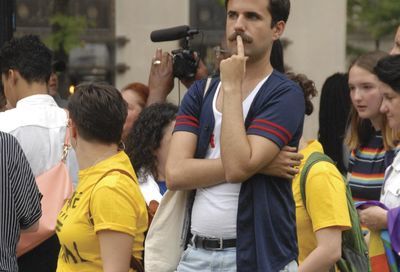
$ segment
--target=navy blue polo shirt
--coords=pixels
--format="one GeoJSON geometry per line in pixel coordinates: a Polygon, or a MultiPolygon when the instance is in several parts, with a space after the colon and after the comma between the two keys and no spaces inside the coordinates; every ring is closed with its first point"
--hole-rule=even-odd
{"type": "MultiPolygon", "coordinates": [[[[297,259],[298,254],[295,221],[295,208],[290,181],[280,178],[260,174],[256,174],[242,184],[239,196],[237,224],[237,271],[278,271],[290,262],[297,259]]],[[[245,121],[245,125],[248,135],[257,135],[271,140],[281,148],[286,145],[297,146],[301,137],[305,112],[304,95],[299,86],[284,75],[274,70],[263,85],[253,101],[245,121]]],[[[215,78],[211,83],[209,90],[203,99],[205,80],[195,82],[184,97],[178,114],[174,131],[184,131],[196,134],[198,139],[195,158],[204,158],[209,145],[214,127],[214,118],[212,108],[212,102],[220,78],[215,78]]]]}

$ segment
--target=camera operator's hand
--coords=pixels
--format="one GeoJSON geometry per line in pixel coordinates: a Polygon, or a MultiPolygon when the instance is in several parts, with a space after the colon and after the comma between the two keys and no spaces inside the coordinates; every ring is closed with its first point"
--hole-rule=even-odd
{"type": "Polygon", "coordinates": [[[147,106],[156,103],[161,102],[165,102],[168,95],[172,90],[174,86],[173,69],[173,63],[172,56],[167,52],[163,53],[161,49],[157,49],[155,57],[153,57],[149,76],[149,80],[148,84],[149,90],[149,96],[147,102],[147,106]]]}
{"type": "Polygon", "coordinates": [[[199,63],[197,68],[195,77],[192,79],[182,79],[180,80],[183,85],[188,89],[195,81],[206,77],[208,76],[208,71],[206,66],[201,59],[199,59],[199,63]]]}

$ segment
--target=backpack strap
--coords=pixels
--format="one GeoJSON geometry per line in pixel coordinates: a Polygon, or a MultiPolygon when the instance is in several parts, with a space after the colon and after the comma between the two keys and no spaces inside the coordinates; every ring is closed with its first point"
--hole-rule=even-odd
{"type": "MultiPolygon", "coordinates": [[[[330,157],[321,152],[313,152],[308,158],[301,172],[300,177],[300,188],[301,196],[303,204],[307,211],[306,202],[306,183],[308,174],[312,167],[314,165],[319,162],[324,162],[322,161],[328,162],[334,164],[334,163],[330,157]]],[[[329,272],[335,272],[335,266],[334,266],[329,269],[329,272]]]]}
{"type": "Polygon", "coordinates": [[[111,169],[103,174],[98,180],[92,190],[90,194],[89,201],[89,220],[93,226],[94,224],[92,217],[90,206],[90,202],[91,202],[93,192],[96,187],[100,182],[100,181],[111,173],[114,172],[119,172],[124,175],[128,176],[131,180],[135,180],[134,179],[127,171],[120,169],[111,169]]]}
{"type": "Polygon", "coordinates": [[[307,209],[306,204],[306,189],[305,191],[306,186],[307,176],[309,172],[313,165],[319,162],[325,161],[334,164],[334,163],[331,158],[324,154],[325,153],[317,152],[313,152],[308,158],[301,172],[300,177],[300,189],[302,201],[305,208],[307,209]]]}
{"type": "MultiPolygon", "coordinates": [[[[344,230],[342,233],[342,256],[336,263],[337,268],[341,271],[371,271],[368,254],[368,248],[364,240],[358,217],[358,215],[353,202],[350,188],[344,177],[342,175],[342,180],[345,186],[346,200],[350,219],[352,227],[348,230],[344,230]]],[[[300,187],[301,195],[304,207],[306,208],[306,198],[305,187],[308,173],[313,165],[319,162],[325,161],[335,165],[331,158],[320,152],[313,152],[308,158],[301,172],[300,179],[300,187]]],[[[329,271],[335,271],[335,267],[332,267],[329,271]]]]}

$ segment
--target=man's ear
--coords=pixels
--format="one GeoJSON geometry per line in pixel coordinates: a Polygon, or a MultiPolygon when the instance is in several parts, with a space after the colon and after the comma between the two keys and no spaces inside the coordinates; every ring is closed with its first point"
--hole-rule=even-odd
{"type": "Polygon", "coordinates": [[[285,23],[285,22],[281,20],[282,21],[279,21],[274,25],[272,29],[273,31],[273,40],[276,40],[280,38],[283,33],[285,29],[286,24],[285,23]]]}
{"type": "Polygon", "coordinates": [[[12,69],[9,69],[5,74],[6,81],[7,79],[9,82],[10,83],[14,86],[16,85],[19,77],[20,77],[20,73],[16,70],[12,69]]]}

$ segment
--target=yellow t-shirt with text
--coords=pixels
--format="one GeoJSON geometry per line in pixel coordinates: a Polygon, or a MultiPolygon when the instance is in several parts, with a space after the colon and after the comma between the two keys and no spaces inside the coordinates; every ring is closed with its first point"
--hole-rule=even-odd
{"type": "MultiPolygon", "coordinates": [[[[303,204],[300,189],[300,174],[296,175],[293,181],[292,186],[296,209],[296,220],[299,255],[299,263],[301,264],[305,259],[317,246],[317,242],[315,232],[326,227],[343,227],[343,229],[350,229],[351,223],[348,210],[344,183],[341,174],[333,164],[326,162],[318,162],[312,166],[308,174],[305,189],[307,210],[303,204]]],[[[306,148],[299,151],[304,156],[299,169],[301,173],[307,159],[314,152],[324,152],[321,144],[317,141],[310,141],[306,148]]]]}
{"type": "Polygon", "coordinates": [[[137,178],[127,155],[122,151],[113,156],[79,172],[79,183],[72,197],[64,206],[58,217],[56,232],[60,241],[61,247],[59,255],[57,271],[61,272],[68,271],[103,271],[99,242],[96,232],[104,230],[110,230],[125,233],[134,237],[132,255],[139,260],[143,260],[144,238],[144,233],[147,229],[148,222],[146,205],[138,184],[137,178]],[[104,178],[100,180],[103,175],[111,169],[120,169],[128,172],[135,180],[117,171],[109,172],[104,178]],[[89,215],[89,199],[91,217],[89,215]]]}

